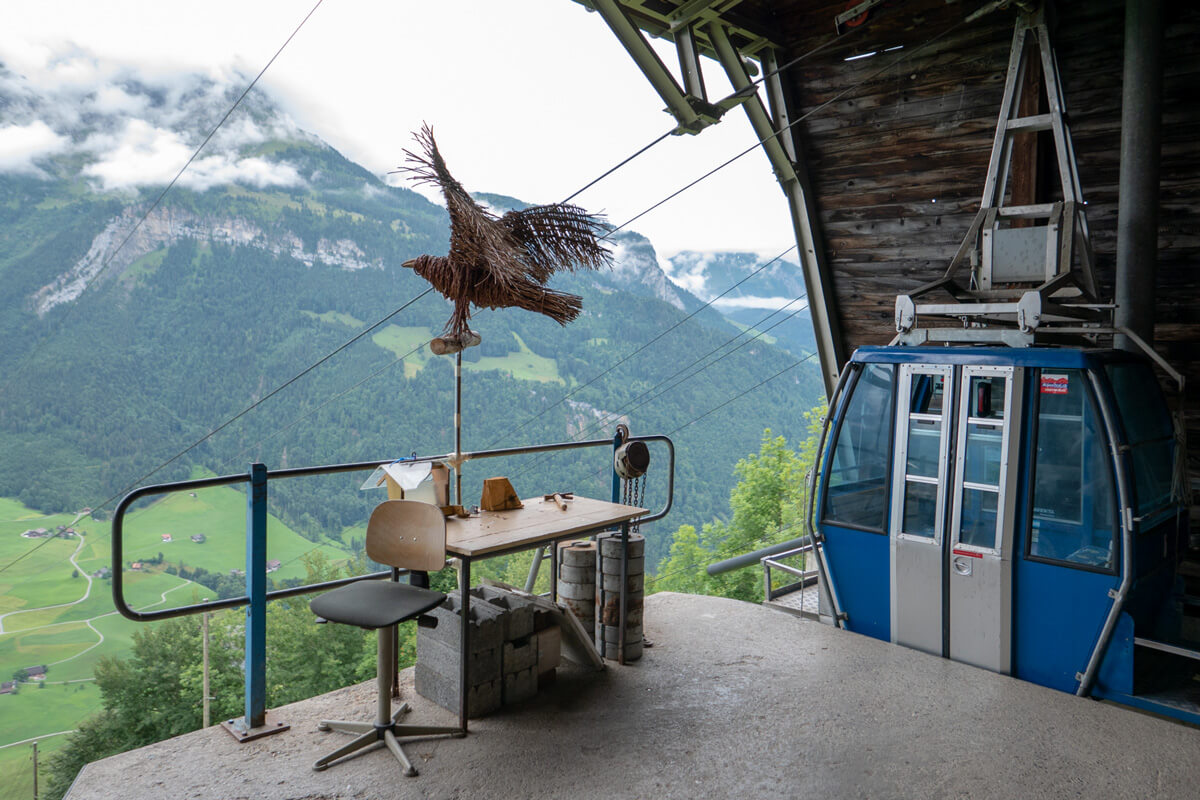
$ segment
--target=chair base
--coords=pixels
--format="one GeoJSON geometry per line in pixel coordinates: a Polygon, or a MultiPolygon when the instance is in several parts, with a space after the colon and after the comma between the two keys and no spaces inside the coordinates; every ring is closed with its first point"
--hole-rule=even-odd
{"type": "Polygon", "coordinates": [[[386,745],[403,767],[405,776],[412,777],[419,774],[400,746],[398,738],[424,737],[442,735],[463,736],[463,730],[458,727],[401,724],[396,721],[403,715],[412,710],[406,701],[393,714],[389,723],[382,725],[375,723],[337,720],[321,720],[317,729],[324,731],[336,731],[359,735],[352,740],[331,753],[317,760],[313,765],[315,771],[324,770],[334,762],[365,748],[381,743],[386,745]]]}

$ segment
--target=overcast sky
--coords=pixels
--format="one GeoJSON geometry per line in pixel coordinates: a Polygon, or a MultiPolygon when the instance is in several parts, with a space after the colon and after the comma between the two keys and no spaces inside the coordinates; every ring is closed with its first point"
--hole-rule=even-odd
{"type": "MultiPolygon", "coordinates": [[[[568,0],[326,0],[259,83],[298,123],[381,176],[401,163],[412,132],[424,121],[432,124],[451,170],[469,190],[505,193],[534,203],[563,200],[611,166],[674,126],[662,103],[599,16],[568,0]]],[[[208,0],[202,4],[140,1],[66,2],[7,3],[0,35],[0,59],[11,69],[41,81],[92,79],[77,60],[68,71],[63,56],[82,50],[95,56],[100,66],[133,63],[148,76],[194,70],[217,76],[257,73],[314,4],[315,0],[208,0]]],[[[764,156],[758,150],[630,226],[649,236],[665,255],[681,250],[751,250],[774,255],[794,243],[785,202],[764,156]]],[[[756,141],[743,113],[735,110],[720,124],[696,136],[672,137],[574,201],[620,224],[756,141]]],[[[730,91],[716,64],[705,63],[710,100],[730,91]]],[[[673,49],[659,47],[673,69],[673,49]]]]}

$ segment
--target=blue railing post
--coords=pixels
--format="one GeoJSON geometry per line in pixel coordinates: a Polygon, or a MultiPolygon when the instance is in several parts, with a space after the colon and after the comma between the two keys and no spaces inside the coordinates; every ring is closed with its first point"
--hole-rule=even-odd
{"type": "Polygon", "coordinates": [[[267,509],[267,468],[261,462],[250,466],[250,485],[247,493],[246,552],[245,582],[249,603],[246,608],[245,645],[245,712],[244,723],[247,729],[263,726],[265,721],[266,599],[267,509]]]}

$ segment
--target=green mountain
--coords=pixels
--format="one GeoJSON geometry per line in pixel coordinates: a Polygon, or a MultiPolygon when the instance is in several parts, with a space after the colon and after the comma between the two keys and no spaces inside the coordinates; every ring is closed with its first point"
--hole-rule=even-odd
{"type": "MultiPolygon", "coordinates": [[[[447,320],[449,305],[426,287],[402,262],[421,253],[447,251],[446,212],[409,189],[391,186],[292,124],[267,98],[253,94],[157,205],[161,190],[236,95],[206,78],[177,78],[157,84],[132,77],[90,89],[37,90],[0,65],[0,130],[27,144],[0,165],[0,450],[0,494],[44,511],[110,507],[131,484],[183,479],[200,469],[222,474],[240,472],[256,459],[275,469],[453,451],[453,363],[420,347],[447,320]],[[403,306],[384,326],[341,351],[227,426],[221,426],[370,325],[403,306]],[[191,450],[184,449],[220,426],[219,431],[191,450]]],[[[465,354],[463,445],[467,451],[608,436],[621,419],[637,434],[671,433],[677,446],[675,508],[650,536],[654,564],[674,527],[727,515],[733,463],[758,447],[764,427],[797,441],[803,434],[803,413],[821,398],[816,365],[760,340],[746,344],[689,380],[690,371],[748,341],[716,311],[700,308],[702,302],[666,279],[649,240],[625,231],[611,238],[618,259],[611,273],[567,275],[555,285],[584,295],[584,314],[565,329],[540,316],[517,310],[479,312],[473,322],[484,342],[465,354]]],[[[466,464],[463,500],[472,501],[484,476],[507,475],[524,495],[559,489],[607,496],[607,455],[597,451],[466,464]]],[[[357,490],[365,475],[271,483],[279,516],[313,539],[357,523],[379,496],[357,490]]],[[[665,496],[661,474],[650,478],[644,503],[658,508],[665,496]]],[[[485,194],[492,206],[517,201],[485,194]]]]}

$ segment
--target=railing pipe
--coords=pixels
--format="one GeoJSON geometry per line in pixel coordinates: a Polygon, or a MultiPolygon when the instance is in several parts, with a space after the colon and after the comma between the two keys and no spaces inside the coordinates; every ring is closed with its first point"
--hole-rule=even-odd
{"type": "Polygon", "coordinates": [[[800,537],[776,544],[710,564],[707,568],[707,573],[713,576],[759,563],[763,557],[767,557],[805,546],[811,543],[811,537],[807,536],[800,537]]]}
{"type": "MultiPolygon", "coordinates": [[[[124,617],[140,623],[246,606],[252,600],[250,594],[151,612],[136,611],[127,604],[123,591],[123,533],[125,517],[130,507],[139,499],[179,491],[196,491],[208,488],[250,483],[252,477],[247,473],[236,474],[145,486],[132,490],[119,501],[112,520],[112,594],[115,609],[124,617]]],[[[481,459],[572,450],[611,445],[613,440],[607,438],[590,440],[504,448],[461,454],[464,460],[481,459]]],[[[359,462],[268,470],[264,471],[267,480],[337,474],[369,470],[392,463],[393,458],[359,462]]],[[[385,579],[392,575],[389,569],[367,574],[265,592],[266,600],[289,598],[340,587],[360,580],[385,579]]],[[[673,442],[665,435],[633,437],[648,442],[662,442],[668,447],[667,498],[664,507],[654,514],[641,518],[643,524],[664,518],[673,505],[675,453],[673,442]]],[[[453,454],[414,457],[412,461],[420,462],[449,460],[453,454]]]]}
{"type": "Polygon", "coordinates": [[[1115,590],[1109,589],[1109,595],[1112,599],[1111,607],[1084,672],[1076,675],[1079,684],[1076,693],[1080,697],[1089,695],[1123,609],[1134,578],[1133,549],[1133,519],[1134,511],[1127,482],[1124,459],[1112,408],[1102,386],[1094,373],[1089,371],[1088,375],[1097,399],[1108,438],[1111,458],[1115,473],[1119,504],[1119,516],[1121,527],[1121,582],[1115,590]]]}

